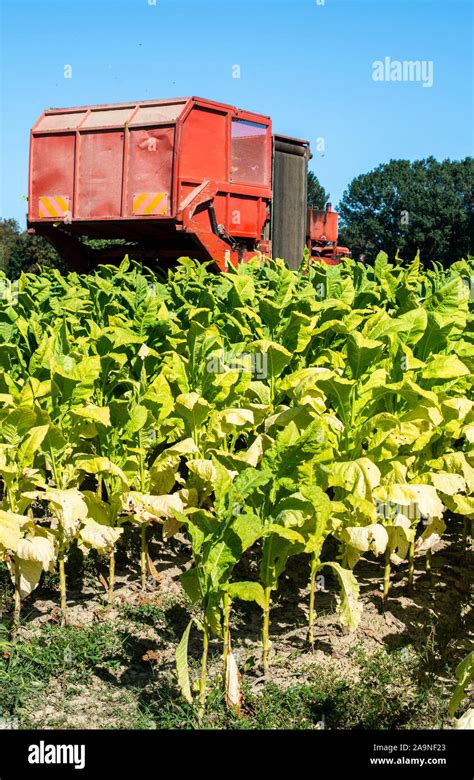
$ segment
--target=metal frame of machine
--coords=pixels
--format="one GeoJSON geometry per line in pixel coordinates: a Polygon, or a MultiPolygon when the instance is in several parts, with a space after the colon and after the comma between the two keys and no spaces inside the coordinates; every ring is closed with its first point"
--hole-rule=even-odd
{"type": "MultiPolygon", "coordinates": [[[[122,239],[135,244],[134,258],[172,264],[181,254],[215,262],[221,271],[256,256],[282,255],[294,266],[301,260],[304,246],[319,248],[314,256],[319,258],[321,222],[311,211],[306,219],[306,167],[310,154],[308,142],[273,135],[270,117],[197,97],[45,110],[32,129],[30,143],[28,229],[47,238],[70,265],[82,271],[99,261],[115,261],[123,255],[123,245],[111,245],[101,250],[91,249],[81,238],[122,239]],[[275,182],[281,182],[276,193],[273,189],[275,182]]],[[[330,262],[337,244],[337,215],[331,211],[330,262]],[[334,216],[336,220],[336,236],[334,241],[334,216]]]]}

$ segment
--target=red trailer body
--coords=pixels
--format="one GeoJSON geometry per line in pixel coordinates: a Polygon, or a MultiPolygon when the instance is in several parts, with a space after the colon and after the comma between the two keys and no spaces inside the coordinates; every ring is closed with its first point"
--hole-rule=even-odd
{"type": "Polygon", "coordinates": [[[350,255],[349,248],[338,246],[338,213],[332,210],[330,203],[325,210],[318,210],[308,209],[307,226],[307,246],[313,258],[323,260],[328,264],[335,265],[339,263],[341,258],[350,255]]]}
{"type": "MultiPolygon", "coordinates": [[[[123,245],[114,245],[102,250],[92,250],[81,239],[123,239],[134,244],[133,256],[138,259],[171,263],[183,254],[204,260],[215,260],[221,270],[259,255],[271,255],[272,186],[277,154],[289,152],[308,158],[310,149],[307,142],[273,136],[270,117],[204,99],[191,97],[163,100],[45,110],[32,129],[30,149],[28,226],[30,230],[46,237],[68,263],[82,271],[98,260],[118,260],[124,253],[123,245]]],[[[291,198],[279,197],[279,232],[288,234],[291,198]]]]}

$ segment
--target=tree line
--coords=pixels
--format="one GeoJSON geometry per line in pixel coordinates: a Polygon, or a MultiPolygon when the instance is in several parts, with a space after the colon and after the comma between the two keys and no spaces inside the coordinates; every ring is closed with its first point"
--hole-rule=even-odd
{"type": "MultiPolygon", "coordinates": [[[[349,247],[355,260],[362,255],[366,261],[373,261],[381,249],[391,257],[397,252],[408,260],[413,258],[419,249],[426,262],[437,261],[448,264],[474,253],[473,239],[474,231],[473,201],[474,159],[469,157],[459,161],[445,160],[441,162],[432,157],[417,161],[393,160],[353,179],[343,196],[337,208],[340,215],[340,244],[349,247]]],[[[308,205],[314,208],[324,209],[330,198],[312,171],[308,173],[308,205]]]]}

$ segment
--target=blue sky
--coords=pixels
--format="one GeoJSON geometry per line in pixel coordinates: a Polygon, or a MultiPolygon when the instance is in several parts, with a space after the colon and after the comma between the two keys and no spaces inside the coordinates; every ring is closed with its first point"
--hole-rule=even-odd
{"type": "Polygon", "coordinates": [[[315,154],[310,164],[336,204],[352,178],[392,158],[418,159],[432,154],[439,159],[458,159],[472,153],[472,5],[465,0],[293,0],[155,0],[74,0],[1,0],[1,34],[0,217],[14,217],[25,225],[29,130],[44,108],[192,95],[207,97],[272,116],[274,131],[310,140],[315,154]],[[385,59],[433,61],[434,86],[425,89],[420,82],[376,82],[372,79],[373,61],[385,59]],[[64,65],[72,65],[72,79],[64,78],[64,65]],[[316,152],[317,139],[324,139],[324,151],[316,152]],[[233,65],[240,65],[240,78],[233,78],[233,65]]]}

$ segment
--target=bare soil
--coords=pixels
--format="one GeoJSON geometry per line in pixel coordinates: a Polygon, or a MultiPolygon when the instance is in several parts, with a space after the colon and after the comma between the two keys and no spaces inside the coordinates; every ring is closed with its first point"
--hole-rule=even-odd
{"type": "MultiPolygon", "coordinates": [[[[280,584],[271,615],[271,668],[269,678],[264,678],[260,666],[261,611],[253,604],[238,603],[233,616],[232,645],[239,666],[251,691],[258,692],[269,679],[282,688],[305,681],[315,666],[329,669],[347,679],[357,679],[359,672],[353,650],[359,648],[368,655],[381,648],[390,652],[404,647],[424,657],[435,675],[452,691],[453,678],[444,671],[447,665],[452,669],[472,648],[472,614],[468,611],[472,584],[472,553],[463,553],[457,540],[448,535],[432,554],[432,570],[426,573],[424,556],[417,558],[414,591],[407,588],[407,566],[394,567],[388,606],[384,610],[381,589],[382,563],[374,558],[362,559],[356,568],[363,606],[361,623],[354,633],[340,626],[337,614],[337,583],[330,573],[316,596],[315,652],[307,644],[308,580],[308,560],[304,555],[290,559],[288,569],[280,584]]],[[[171,545],[151,544],[151,555],[160,577],[158,584],[151,579],[146,592],[140,590],[138,572],[118,569],[114,605],[106,607],[104,586],[98,578],[89,574],[78,587],[70,586],[68,596],[68,625],[80,627],[108,620],[126,640],[127,656],[111,669],[98,668],[89,680],[66,687],[63,679],[52,679],[46,696],[33,697],[28,707],[27,720],[31,728],[87,728],[154,727],[140,713],[140,694],[151,683],[175,687],[175,649],[192,610],[181,588],[178,575],[189,566],[189,554],[181,542],[175,540],[171,545]],[[153,605],[164,612],[164,621],[149,625],[126,618],[126,606],[153,605]]],[[[26,620],[19,633],[27,641],[45,624],[58,622],[57,593],[38,589],[25,606],[26,620]]],[[[210,643],[210,678],[221,673],[221,642],[216,639],[210,643]]],[[[197,670],[201,649],[199,634],[190,635],[190,664],[197,670]]],[[[246,561],[245,577],[251,576],[254,563],[246,561]]]]}

